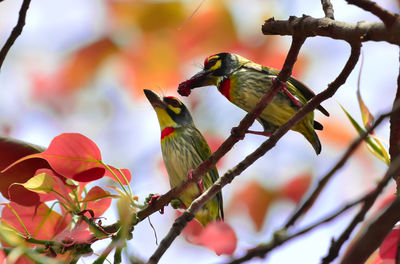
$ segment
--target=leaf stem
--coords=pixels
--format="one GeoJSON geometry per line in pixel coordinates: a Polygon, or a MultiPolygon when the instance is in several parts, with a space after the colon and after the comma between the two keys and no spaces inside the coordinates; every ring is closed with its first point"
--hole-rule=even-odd
{"type": "Polygon", "coordinates": [[[133,196],[133,193],[131,188],[129,182],[124,174],[121,169],[117,168],[118,171],[124,179],[127,184],[129,191],[131,196],[133,196]]]}
{"type": "MultiPolygon", "coordinates": [[[[122,183],[119,178],[111,168],[106,164],[102,161],[100,159],[99,163],[105,167],[108,171],[112,173],[112,174],[119,183],[120,185],[123,189],[126,194],[130,197],[131,197],[126,189],[122,183]]],[[[124,179],[126,180],[125,176],[124,179]]],[[[128,182],[127,180],[126,182],[128,182]]]]}
{"type": "Polygon", "coordinates": [[[10,204],[6,204],[6,205],[13,213],[17,218],[21,225],[25,231],[27,235],[27,236],[32,237],[25,225],[20,217],[16,211],[12,208],[10,204]]]}

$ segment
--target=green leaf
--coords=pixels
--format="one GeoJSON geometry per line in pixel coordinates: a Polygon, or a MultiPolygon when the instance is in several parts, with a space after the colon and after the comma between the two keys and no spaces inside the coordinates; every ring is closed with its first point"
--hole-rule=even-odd
{"type": "MultiPolygon", "coordinates": [[[[372,137],[368,136],[364,139],[367,144],[367,146],[371,153],[387,164],[389,165],[390,163],[390,159],[388,153],[379,140],[375,138],[370,138],[372,137]]],[[[345,113],[354,127],[360,135],[362,135],[367,132],[357,123],[357,121],[343,108],[345,107],[341,106],[342,109],[345,113]]]]}

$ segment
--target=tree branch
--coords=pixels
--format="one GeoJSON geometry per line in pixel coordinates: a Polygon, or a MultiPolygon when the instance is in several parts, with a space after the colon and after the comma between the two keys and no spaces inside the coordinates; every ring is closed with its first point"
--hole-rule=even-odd
{"type": "Polygon", "coordinates": [[[341,262],[341,264],[349,264],[364,263],[368,258],[382,243],[385,238],[390,232],[395,224],[397,223],[400,218],[400,198],[398,195],[395,200],[372,221],[357,239],[349,248],[349,250],[341,262]]]}
{"type": "Polygon", "coordinates": [[[0,51],[0,70],[8,52],[15,41],[22,32],[23,28],[25,24],[26,14],[30,4],[31,0],[23,0],[19,13],[19,16],[17,24],[13,29],[9,37],[4,45],[0,51]]]}
{"type": "MultiPolygon", "coordinates": [[[[366,132],[353,141],[341,158],[336,164],[328,173],[328,174],[321,179],[317,187],[304,204],[295,213],[281,230],[274,233],[279,235],[275,235],[271,241],[266,244],[249,250],[248,254],[229,263],[230,264],[235,264],[242,263],[255,257],[259,257],[262,258],[275,248],[292,239],[309,231],[322,224],[332,220],[348,209],[361,202],[369,198],[370,193],[357,200],[345,206],[340,210],[328,217],[308,227],[289,236],[286,235],[287,229],[292,225],[294,225],[295,221],[309,209],[320,193],[327,182],[327,178],[332,176],[340,167],[344,165],[344,161],[346,161],[350,155],[365,138],[369,134],[386,118],[390,116],[392,112],[388,112],[379,116],[374,123],[366,132]],[[287,237],[284,237],[278,234],[282,233],[287,237]],[[320,186],[322,181],[324,186],[320,186]]],[[[393,111],[400,111],[400,106],[393,111]]]]}
{"type": "Polygon", "coordinates": [[[331,0],[321,0],[321,5],[322,3],[323,10],[325,14],[325,17],[330,19],[334,20],[334,10],[332,5],[330,1],[331,0]]]}
{"type": "MultiPolygon", "coordinates": [[[[390,139],[389,152],[392,160],[400,155],[400,115],[398,114],[393,113],[390,118],[390,139]]],[[[400,65],[399,68],[399,74],[397,80],[397,90],[394,101],[393,106],[393,108],[398,107],[399,104],[400,106],[400,65]]],[[[400,189],[400,169],[394,176],[397,186],[397,190],[399,193],[400,189]]],[[[399,66],[400,64],[400,53],[399,55],[399,66]]]]}
{"type": "Polygon", "coordinates": [[[369,0],[345,0],[350,4],[352,4],[357,6],[365,10],[370,12],[380,18],[387,28],[389,28],[398,20],[399,16],[398,14],[395,14],[385,9],[378,5],[374,2],[369,0]]]}
{"type": "Polygon", "coordinates": [[[398,114],[400,107],[398,107],[391,112],[384,114],[380,115],[378,119],[374,123],[373,125],[369,127],[365,133],[352,142],[340,159],[328,173],[323,177],[319,181],[316,187],[306,200],[294,213],[283,227],[287,229],[295,224],[298,219],[305,214],[308,210],[314,203],[319,196],[323,189],[332,177],[339,169],[343,167],[353,153],[361,143],[384,119],[388,117],[394,113],[398,114]]]}
{"type": "MultiPolygon", "coordinates": [[[[275,233],[275,235],[271,241],[265,244],[249,250],[247,254],[242,257],[229,262],[229,264],[237,264],[242,263],[251,259],[255,257],[263,258],[271,251],[275,248],[292,239],[304,234],[325,223],[327,223],[340,215],[344,212],[356,205],[362,202],[364,208],[366,204],[370,203],[372,198],[377,194],[380,194],[383,188],[391,178],[391,169],[389,168],[385,176],[379,183],[377,187],[373,190],[368,193],[361,198],[354,201],[346,205],[342,208],[333,213],[327,217],[291,235],[286,236],[285,232],[282,237],[279,233],[275,233]]],[[[400,160],[399,158],[397,166],[400,167],[400,160]]],[[[351,263],[359,263],[357,262],[348,262],[351,263]]],[[[400,211],[396,213],[398,215],[400,211]]],[[[400,206],[400,204],[395,207],[400,206]]]]}
{"type": "Polygon", "coordinates": [[[337,240],[332,240],[331,246],[329,252],[327,256],[322,259],[322,264],[327,264],[332,262],[338,255],[341,248],[344,243],[350,236],[352,232],[358,224],[364,220],[366,214],[374,203],[376,199],[390,180],[399,169],[400,167],[400,157],[399,157],[392,161],[390,166],[385,176],[372,193],[370,193],[368,199],[365,200],[363,205],[359,212],[355,215],[353,219],[348,226],[340,236],[337,240]]]}
{"type": "Polygon", "coordinates": [[[356,24],[351,24],[334,20],[327,18],[316,19],[309,16],[304,15],[300,18],[292,16],[287,20],[276,20],[273,18],[267,19],[262,27],[262,32],[266,35],[289,35],[298,34],[304,37],[324,36],[336,39],[344,40],[350,43],[355,43],[367,41],[385,41],[393,44],[400,45],[400,23],[397,19],[389,29],[382,23],[359,22],[356,24]]]}
{"type": "Polygon", "coordinates": [[[227,264],[238,264],[243,263],[256,257],[263,258],[271,251],[276,248],[289,241],[297,237],[307,233],[318,227],[323,224],[328,223],[345,212],[349,209],[362,202],[365,198],[365,196],[360,199],[358,199],[344,206],[330,215],[307,227],[291,235],[287,235],[285,232],[282,236],[279,231],[275,234],[271,241],[267,243],[248,250],[248,253],[241,257],[233,260],[227,264]]]}
{"type": "MultiPolygon", "coordinates": [[[[266,152],[253,155],[252,161],[246,160],[250,155],[233,169],[227,172],[221,177],[208,189],[204,193],[194,200],[188,209],[180,216],[176,220],[168,233],[162,241],[157,249],[150,258],[148,263],[157,263],[165,252],[187,224],[189,222],[193,219],[196,213],[202,206],[225,186],[232,181],[234,177],[238,175],[260,157],[266,152]]],[[[266,105],[264,107],[264,100],[270,97],[269,95],[271,90],[275,91],[274,95],[282,84],[290,77],[294,63],[297,59],[297,56],[302,45],[305,39],[301,38],[293,37],[292,43],[284,64],[282,70],[277,77],[278,81],[273,82],[273,84],[253,110],[249,113],[246,116],[242,121],[237,129],[238,131],[241,127],[243,121],[244,122],[246,118],[252,118],[254,122],[256,117],[255,114],[261,114],[266,105]]],[[[201,170],[201,165],[195,170],[201,170]]],[[[247,131],[248,126],[243,132],[247,131]]],[[[238,135],[235,136],[237,139],[238,135]]]]}

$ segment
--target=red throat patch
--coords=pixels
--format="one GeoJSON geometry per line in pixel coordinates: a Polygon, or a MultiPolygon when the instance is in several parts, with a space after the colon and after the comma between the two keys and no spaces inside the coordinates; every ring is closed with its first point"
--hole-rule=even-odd
{"type": "Polygon", "coordinates": [[[230,101],[230,94],[231,84],[231,80],[228,78],[224,80],[220,83],[219,87],[219,91],[230,101]]]}
{"type": "Polygon", "coordinates": [[[164,128],[161,132],[161,140],[165,138],[165,137],[169,135],[175,131],[175,128],[173,127],[168,127],[164,128]]]}

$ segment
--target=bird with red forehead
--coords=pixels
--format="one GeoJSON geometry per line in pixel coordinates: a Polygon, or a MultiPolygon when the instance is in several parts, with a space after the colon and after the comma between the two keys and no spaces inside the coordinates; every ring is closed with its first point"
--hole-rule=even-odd
{"type": "MultiPolygon", "coordinates": [[[[212,85],[216,86],[221,94],[229,101],[249,113],[255,106],[263,95],[271,88],[273,81],[279,73],[279,71],[253,62],[239,55],[231,53],[218,53],[205,58],[203,70],[193,76],[188,80],[181,83],[178,88],[178,92],[183,96],[188,96],[194,88],[212,85]]],[[[257,119],[264,128],[264,132],[248,131],[249,133],[260,134],[269,136],[278,128],[286,122],[305,104],[315,95],[309,88],[295,78],[290,77],[284,86],[279,91],[257,119]]],[[[318,122],[314,120],[314,112],[310,112],[298,123],[291,129],[302,134],[311,144],[318,155],[321,151],[321,144],[315,130],[322,130],[323,126],[318,122]]],[[[328,117],[330,115],[321,105],[316,108],[328,117]]]]}
{"type": "MultiPolygon", "coordinates": [[[[203,136],[195,126],[192,118],[188,110],[182,102],[175,97],[169,96],[161,98],[151,90],[144,90],[144,93],[154,109],[157,115],[161,131],[161,149],[164,162],[169,178],[171,188],[178,186],[190,176],[190,172],[211,155],[211,151],[209,146],[203,136]]],[[[219,177],[216,167],[214,165],[213,169],[203,176],[202,180],[196,184],[191,186],[177,198],[185,208],[189,207],[193,200],[212,185],[219,177]]],[[[210,222],[216,220],[223,219],[223,204],[221,191],[209,201],[196,214],[194,218],[204,226],[210,222]]]]}

